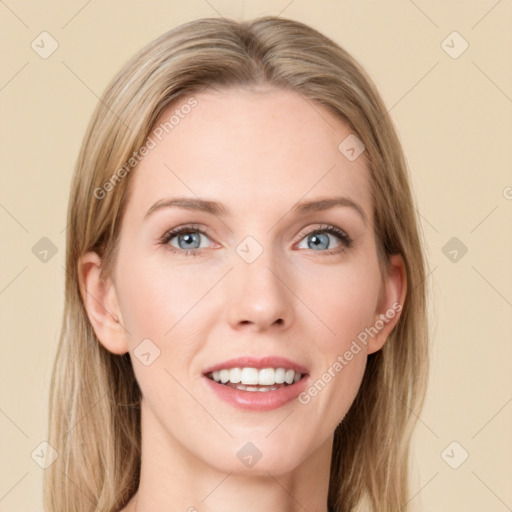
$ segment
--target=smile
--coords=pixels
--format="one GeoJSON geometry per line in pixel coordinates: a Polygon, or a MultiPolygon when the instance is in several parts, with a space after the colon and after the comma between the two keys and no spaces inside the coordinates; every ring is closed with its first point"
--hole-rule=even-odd
{"type": "Polygon", "coordinates": [[[229,369],[223,369],[208,373],[206,376],[210,379],[216,382],[242,391],[259,392],[273,391],[288,386],[301,380],[302,374],[292,369],[278,368],[266,368],[260,369],[248,367],[241,368],[238,367],[229,369]]]}
{"type": "Polygon", "coordinates": [[[283,357],[271,356],[260,358],[248,357],[244,356],[219,363],[204,370],[202,380],[215,397],[235,408],[256,411],[267,411],[279,408],[295,400],[306,387],[310,379],[307,367],[283,357]]]}

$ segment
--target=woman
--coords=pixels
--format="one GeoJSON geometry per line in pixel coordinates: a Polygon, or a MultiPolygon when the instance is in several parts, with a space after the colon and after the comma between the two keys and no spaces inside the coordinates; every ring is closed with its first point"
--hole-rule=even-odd
{"type": "Polygon", "coordinates": [[[249,22],[205,18],[181,26],[156,39],[128,62],[107,89],[91,120],[76,167],[69,201],[65,314],[51,388],[49,442],[60,456],[45,472],[45,506],[48,511],[268,510],[349,511],[407,511],[410,436],[425,394],[428,348],[424,259],[419,227],[400,144],[380,96],[366,74],[346,51],[307,25],[281,18],[265,17],[249,22]]]}

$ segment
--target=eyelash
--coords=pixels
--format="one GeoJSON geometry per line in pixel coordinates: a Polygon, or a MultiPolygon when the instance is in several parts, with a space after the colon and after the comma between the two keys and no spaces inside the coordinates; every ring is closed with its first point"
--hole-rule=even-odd
{"type": "MultiPolygon", "coordinates": [[[[351,247],[353,241],[343,230],[331,225],[323,225],[312,230],[301,233],[299,242],[301,241],[306,237],[313,234],[324,233],[329,233],[339,238],[342,243],[341,246],[331,250],[317,251],[325,255],[334,255],[344,252],[351,247]]],[[[201,249],[186,250],[173,247],[168,245],[169,241],[178,235],[188,233],[193,233],[197,232],[209,238],[210,238],[209,234],[198,226],[196,225],[186,225],[167,231],[161,238],[160,243],[163,245],[167,245],[170,250],[174,253],[184,254],[186,256],[195,256],[200,254],[201,249]]]]}

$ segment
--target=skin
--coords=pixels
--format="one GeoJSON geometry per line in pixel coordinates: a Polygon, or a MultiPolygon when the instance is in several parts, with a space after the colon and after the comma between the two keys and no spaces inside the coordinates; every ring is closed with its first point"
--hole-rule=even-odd
{"type": "Polygon", "coordinates": [[[307,405],[293,401],[280,408],[262,412],[239,409],[222,401],[206,386],[201,372],[208,366],[238,356],[280,355],[307,366],[312,384],[350,347],[353,340],[397,302],[403,305],[406,289],[403,259],[392,255],[385,287],[381,287],[376,245],[372,231],[373,211],[367,165],[363,155],[351,163],[337,148],[351,130],[325,108],[290,91],[267,89],[211,91],[195,95],[198,105],[158,144],[131,174],[131,193],[122,223],[119,250],[111,277],[100,278],[101,259],[92,251],[80,259],[80,276],[87,312],[99,341],[114,354],[130,353],[136,377],[141,388],[142,460],[140,487],[123,512],[160,510],[205,511],[326,511],[333,432],[355,399],[365,368],[367,354],[380,350],[399,317],[397,313],[307,405]],[[144,220],[145,214],[156,201],[178,196],[221,201],[233,214],[225,216],[173,207],[160,209],[144,220]],[[355,209],[344,206],[298,215],[290,211],[297,201],[329,197],[342,194],[359,204],[367,217],[366,224],[355,209]],[[190,223],[196,223],[209,234],[198,235],[201,245],[194,255],[185,255],[187,241],[176,237],[165,245],[159,240],[169,229],[190,223]],[[316,248],[308,235],[324,223],[344,230],[353,241],[349,248],[334,235],[323,234],[320,241],[331,246],[316,248]],[[161,355],[148,366],[143,365],[132,352],[147,337],[159,348],[161,355]],[[249,235],[261,245],[263,253],[250,265],[234,250],[249,235]],[[236,454],[250,440],[263,455],[252,468],[246,468],[236,454]],[[337,254],[325,255],[328,249],[340,249],[337,254]]]}

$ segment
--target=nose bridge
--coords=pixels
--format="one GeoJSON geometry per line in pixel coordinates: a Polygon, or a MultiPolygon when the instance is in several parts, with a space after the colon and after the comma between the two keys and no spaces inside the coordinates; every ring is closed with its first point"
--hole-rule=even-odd
{"type": "Polygon", "coordinates": [[[234,257],[234,268],[229,279],[229,304],[228,319],[234,328],[242,324],[252,324],[260,329],[268,328],[274,324],[287,325],[292,321],[293,312],[292,295],[285,284],[286,277],[283,273],[283,266],[279,260],[280,256],[270,242],[273,238],[267,237],[261,243],[252,236],[248,236],[236,247],[234,257]]]}

